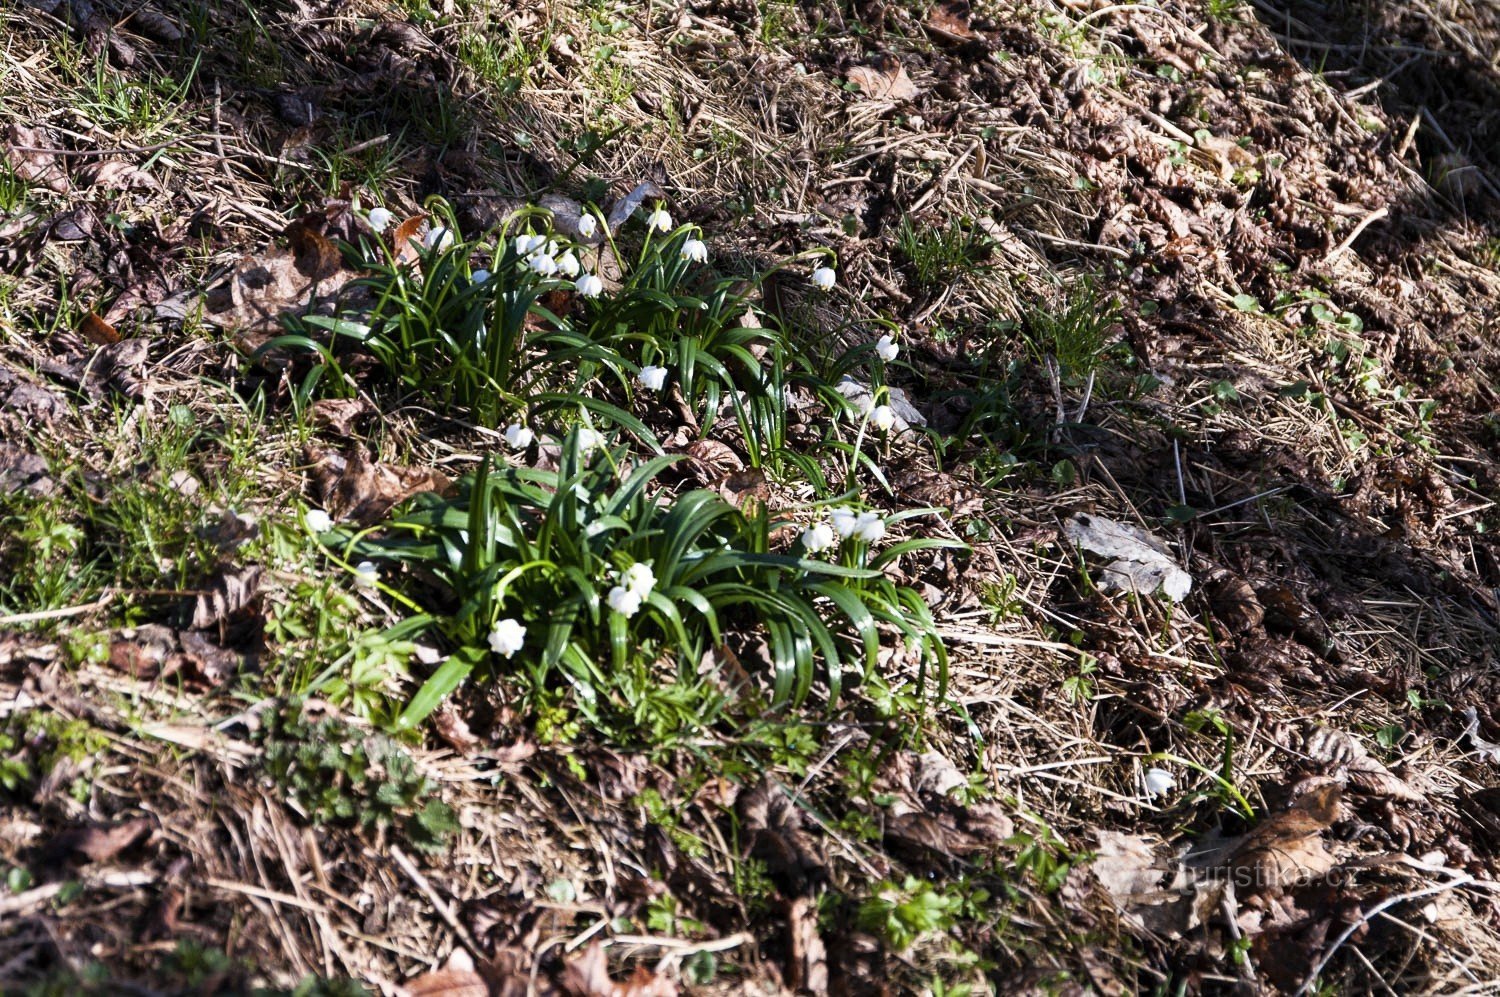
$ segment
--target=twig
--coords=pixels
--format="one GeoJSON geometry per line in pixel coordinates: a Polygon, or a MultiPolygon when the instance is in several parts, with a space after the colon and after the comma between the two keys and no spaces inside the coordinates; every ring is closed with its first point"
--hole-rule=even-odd
{"type": "Polygon", "coordinates": [[[438,893],[428,880],[398,846],[392,844],[390,848],[390,854],[399,868],[427,897],[435,909],[469,952],[477,959],[483,960],[487,958],[467,929],[459,920],[449,904],[438,893]]]}
{"type": "Polygon", "coordinates": [[[1308,992],[1337,952],[1354,933],[1387,909],[1402,903],[1466,886],[1475,883],[1474,877],[1466,873],[1461,873],[1448,882],[1388,898],[1364,913],[1343,931],[1314,966],[1301,987],[1295,992],[1294,997],[1301,997],[1308,992]]]}
{"type": "Polygon", "coordinates": [[[1331,262],[1348,249],[1367,227],[1375,222],[1388,216],[1389,212],[1388,207],[1382,206],[1367,214],[1340,243],[1326,255],[1323,261],[1325,265],[1331,262]]]}
{"type": "Polygon", "coordinates": [[[86,614],[104,608],[118,592],[113,589],[106,589],[96,601],[85,604],[39,611],[0,616],[0,626],[10,625],[71,617],[86,614]]]}

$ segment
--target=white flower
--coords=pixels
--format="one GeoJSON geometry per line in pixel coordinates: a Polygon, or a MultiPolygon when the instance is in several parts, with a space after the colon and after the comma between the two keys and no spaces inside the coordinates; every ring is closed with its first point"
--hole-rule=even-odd
{"type": "Polygon", "coordinates": [[[304,516],[304,521],[309,530],[317,535],[329,532],[333,527],[333,522],[328,513],[320,509],[308,509],[304,516]]]}
{"type": "Polygon", "coordinates": [[[614,586],[607,595],[607,602],[610,609],[627,617],[631,617],[639,611],[642,601],[641,595],[623,586],[614,586]]]}
{"type": "Polygon", "coordinates": [[[658,206],[647,216],[646,223],[648,227],[666,233],[672,229],[672,217],[662,206],[658,206]]]}
{"type": "Polygon", "coordinates": [[[705,263],[708,258],[708,248],[703,241],[696,239],[688,239],[681,248],[681,255],[683,259],[699,263],[705,263]]]}
{"type": "Polygon", "coordinates": [[[895,424],[895,413],[890,405],[880,405],[872,408],[869,413],[870,424],[882,432],[890,430],[895,424]]]}
{"type": "Polygon", "coordinates": [[[569,250],[556,260],[557,268],[561,273],[570,278],[576,278],[581,271],[581,267],[575,255],[569,250]]]}
{"type": "Polygon", "coordinates": [[[859,527],[859,517],[855,511],[847,509],[835,509],[830,514],[831,527],[840,537],[847,538],[853,535],[859,527]]]}
{"type": "Polygon", "coordinates": [[[534,431],[520,423],[513,423],[508,426],[504,432],[504,438],[508,446],[514,450],[523,450],[530,446],[534,438],[534,431]]]}
{"type": "Polygon", "coordinates": [[[597,431],[586,426],[578,428],[578,446],[585,451],[601,448],[606,444],[605,438],[597,431]]]}
{"type": "Polygon", "coordinates": [[[805,550],[811,553],[817,553],[832,547],[836,542],[834,531],[828,524],[820,522],[803,531],[801,535],[801,541],[805,550]]]}
{"type": "Polygon", "coordinates": [[[579,217],[577,228],[580,237],[584,239],[591,239],[597,230],[597,220],[592,214],[584,214],[579,217]]]}
{"type": "Polygon", "coordinates": [[[504,657],[509,658],[522,648],[527,628],[512,617],[497,621],[488,638],[489,645],[493,652],[504,657]]]}
{"type": "Polygon", "coordinates": [[[1171,773],[1163,769],[1154,767],[1147,770],[1145,777],[1145,784],[1146,792],[1152,797],[1168,793],[1175,788],[1176,781],[1171,773]]]}
{"type": "Polygon", "coordinates": [[[633,564],[622,573],[621,580],[626,589],[644,599],[653,591],[657,580],[650,565],[643,562],[638,562],[633,564]]]}
{"type": "Polygon", "coordinates": [[[886,533],[886,524],[878,512],[862,512],[857,515],[853,534],[855,538],[870,543],[875,543],[884,537],[886,533]]]}
{"type": "Polygon", "coordinates": [[[368,212],[367,220],[372,230],[378,234],[383,233],[393,220],[393,213],[383,207],[375,207],[368,212]]]}
{"type": "Polygon", "coordinates": [[[576,289],[581,296],[591,298],[599,296],[603,290],[603,283],[601,278],[593,274],[585,274],[576,280],[576,289]]]}
{"type": "Polygon", "coordinates": [[[527,264],[534,272],[542,276],[550,276],[556,273],[558,268],[557,261],[551,256],[542,252],[534,253],[528,260],[527,264]]]}
{"type": "Polygon", "coordinates": [[[488,281],[491,275],[490,271],[481,268],[472,272],[471,279],[472,283],[477,285],[482,284],[488,281]]]}
{"type": "Polygon", "coordinates": [[[516,253],[522,257],[526,257],[545,246],[546,240],[545,236],[526,233],[517,236],[514,241],[516,253]]]}
{"type": "Polygon", "coordinates": [[[366,560],[358,563],[355,567],[355,581],[358,588],[365,589],[373,589],[379,581],[379,571],[374,562],[366,560]]]}
{"type": "Polygon", "coordinates": [[[454,235],[448,228],[439,226],[430,229],[424,237],[424,246],[430,250],[434,249],[440,252],[445,251],[454,244],[454,235]]]}
{"type": "Polygon", "coordinates": [[[647,390],[655,392],[660,391],[664,387],[668,372],[666,368],[652,365],[648,365],[641,368],[636,378],[637,383],[647,390]]]}
{"type": "Polygon", "coordinates": [[[818,288],[825,291],[830,290],[836,283],[836,273],[832,268],[824,266],[814,270],[810,277],[812,283],[818,288]]]}
{"type": "Polygon", "coordinates": [[[899,347],[890,335],[883,335],[877,342],[875,346],[877,355],[884,361],[889,362],[895,360],[899,353],[899,347]]]}

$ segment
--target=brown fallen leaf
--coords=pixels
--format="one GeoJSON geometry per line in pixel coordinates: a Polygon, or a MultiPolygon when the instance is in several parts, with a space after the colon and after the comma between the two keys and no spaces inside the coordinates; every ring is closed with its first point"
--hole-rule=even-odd
{"type": "Polygon", "coordinates": [[[406,982],[399,990],[407,997],[489,997],[489,989],[484,979],[476,971],[471,957],[463,949],[454,949],[442,969],[425,973],[406,982]]]}
{"type": "Polygon", "coordinates": [[[472,754],[480,743],[454,705],[450,702],[442,705],[430,715],[436,732],[441,739],[456,751],[463,755],[472,754]]]}
{"type": "Polygon", "coordinates": [[[803,813],[778,783],[766,777],[754,789],[740,794],[737,803],[746,830],[750,832],[751,853],[766,862],[772,875],[788,881],[792,892],[802,893],[809,882],[823,879],[826,874],[826,860],[819,845],[805,829],[803,813]]]}
{"type": "Polygon", "coordinates": [[[307,452],[313,489],[321,507],[337,520],[351,520],[363,525],[369,525],[383,518],[392,507],[412,496],[425,491],[446,492],[451,486],[449,479],[438,471],[414,468],[404,468],[369,461],[362,447],[356,446],[346,455],[310,447],[307,452]]]}
{"type": "Polygon", "coordinates": [[[105,346],[117,343],[121,340],[121,335],[112,325],[91,311],[83,317],[79,325],[79,333],[87,340],[97,345],[105,346]]]}
{"type": "Polygon", "coordinates": [[[559,987],[564,997],[676,997],[679,989],[671,981],[638,964],[628,979],[622,982],[613,981],[609,976],[607,958],[602,944],[596,939],[582,952],[568,960],[559,979],[559,987]]]}
{"type": "Polygon", "coordinates": [[[159,189],[160,185],[150,174],[131,163],[116,159],[106,159],[93,162],[79,169],[77,175],[80,186],[101,188],[107,190],[122,190],[135,189],[152,190],[159,189]]]}
{"type": "Polygon", "coordinates": [[[964,0],[945,0],[934,5],[928,15],[925,26],[929,32],[946,41],[960,43],[976,40],[979,36],[970,25],[971,12],[969,3],[964,0]]]}
{"type": "Polygon", "coordinates": [[[1256,892],[1275,891],[1327,872],[1338,862],[1324,844],[1322,834],[1338,818],[1341,793],[1339,786],[1331,781],[1302,795],[1290,807],[1265,819],[1229,847],[1226,865],[1237,886],[1244,885],[1256,892]]]}
{"type": "Polygon", "coordinates": [[[129,18],[126,23],[131,30],[161,42],[171,44],[181,41],[184,36],[182,29],[171,19],[161,12],[149,6],[138,8],[129,18]]]}
{"type": "Polygon", "coordinates": [[[49,475],[49,468],[45,459],[16,445],[0,440],[0,495],[7,495],[16,492],[24,492],[35,497],[43,497],[56,492],[56,483],[49,475]]]}
{"type": "Polygon", "coordinates": [[[338,247],[320,231],[324,222],[315,214],[293,222],[283,233],[291,246],[285,249],[273,246],[259,257],[246,256],[228,280],[210,289],[204,297],[203,320],[240,334],[251,346],[281,331],[281,316],[288,312],[329,311],[340,290],[356,275],[343,267],[338,247]]]}
{"type": "Polygon", "coordinates": [[[872,65],[851,67],[847,72],[848,79],[864,94],[872,99],[898,101],[914,99],[921,92],[909,77],[903,65],[894,56],[882,55],[872,65]]]}
{"type": "Polygon", "coordinates": [[[1424,794],[1396,775],[1369,754],[1359,742],[1346,733],[1320,726],[1314,728],[1305,739],[1303,750],[1309,757],[1346,772],[1351,785],[1374,795],[1385,796],[1406,802],[1421,803],[1427,799],[1424,794]]]}
{"type": "Polygon", "coordinates": [[[224,568],[207,590],[199,593],[194,600],[191,622],[192,629],[202,629],[224,623],[251,607],[259,593],[262,571],[260,566],[252,565],[238,570],[224,568]]]}
{"type": "Polygon", "coordinates": [[[395,260],[398,265],[416,261],[419,257],[419,249],[422,236],[428,222],[428,215],[419,214],[403,220],[393,232],[391,243],[395,260]]]}
{"type": "Polygon", "coordinates": [[[3,142],[4,157],[17,176],[26,182],[43,186],[56,193],[66,193],[72,188],[68,176],[57,157],[47,150],[55,147],[50,135],[43,128],[31,128],[18,124],[12,124],[5,130],[3,142]]]}
{"type": "Polygon", "coordinates": [[[69,829],[57,834],[48,844],[45,850],[45,857],[52,862],[73,857],[88,862],[104,862],[112,860],[123,852],[147,839],[153,833],[154,823],[150,818],[142,817],[114,824],[97,824],[69,829]]]}
{"type": "Polygon", "coordinates": [[[346,437],[353,435],[355,422],[360,418],[375,411],[372,405],[364,398],[353,399],[321,399],[313,403],[309,413],[313,424],[329,430],[336,435],[346,437]]]}

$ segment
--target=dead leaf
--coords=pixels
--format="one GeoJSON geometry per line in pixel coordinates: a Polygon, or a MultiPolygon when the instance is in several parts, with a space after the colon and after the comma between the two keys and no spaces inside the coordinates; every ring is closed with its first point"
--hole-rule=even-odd
{"type": "Polygon", "coordinates": [[[87,207],[82,206],[56,216],[48,223],[47,238],[54,241],[71,242],[88,240],[93,234],[95,226],[95,219],[93,214],[87,207]]]}
{"type": "Polygon", "coordinates": [[[0,440],[0,496],[22,491],[37,498],[53,494],[56,490],[56,483],[49,475],[49,468],[45,459],[16,445],[0,440]]]}
{"type": "Polygon", "coordinates": [[[969,4],[963,0],[945,0],[934,5],[929,14],[925,24],[928,31],[946,41],[961,43],[976,40],[979,36],[970,25],[971,12],[969,4]]]}
{"type": "Polygon", "coordinates": [[[288,311],[303,315],[309,311],[329,310],[339,291],[356,274],[343,268],[341,255],[336,245],[319,231],[322,222],[315,215],[292,223],[284,232],[292,248],[271,247],[261,258],[246,257],[227,281],[210,289],[205,298],[203,320],[240,333],[252,343],[281,331],[281,316],[288,311]]]}
{"type": "Polygon", "coordinates": [[[46,131],[40,128],[31,128],[18,124],[12,124],[6,129],[4,143],[5,159],[18,177],[26,182],[43,186],[56,193],[68,193],[71,187],[67,174],[56,156],[47,150],[54,147],[52,139],[46,131]]]}
{"type": "Polygon", "coordinates": [[[678,990],[675,984],[641,964],[637,964],[628,980],[621,982],[612,981],[608,973],[608,962],[602,944],[596,939],[582,952],[567,961],[559,981],[560,991],[567,997],[676,997],[678,990]]]}
{"type": "Polygon", "coordinates": [[[1159,591],[1180,603],[1191,591],[1192,577],[1174,561],[1166,544],[1140,528],[1086,513],[1078,513],[1068,519],[1064,527],[1065,534],[1071,542],[1091,553],[1115,559],[1104,568],[1100,578],[1100,588],[1151,595],[1159,591]]]}
{"type": "Polygon", "coordinates": [[[151,7],[143,7],[136,10],[126,22],[132,30],[161,42],[171,44],[183,40],[184,33],[173,20],[151,7]]]}
{"type": "Polygon", "coordinates": [[[746,510],[754,502],[764,503],[770,495],[764,471],[759,468],[748,468],[731,472],[716,482],[715,487],[727,503],[746,510]]]}
{"type": "Polygon", "coordinates": [[[260,566],[252,565],[238,570],[224,569],[206,591],[201,592],[195,597],[191,623],[192,629],[202,629],[226,622],[251,606],[259,593],[262,571],[260,566]]]}
{"type": "Polygon", "coordinates": [[[346,437],[353,435],[355,422],[360,418],[374,412],[373,406],[364,398],[352,399],[321,399],[313,403],[310,410],[310,417],[313,424],[329,430],[336,435],[346,437]]]}
{"type": "Polygon", "coordinates": [[[472,754],[480,743],[454,705],[450,702],[443,704],[430,715],[436,732],[441,739],[456,751],[463,755],[472,754]]]}
{"type": "Polygon", "coordinates": [[[423,231],[428,221],[427,214],[419,214],[406,219],[397,226],[392,235],[392,245],[395,262],[399,265],[416,261],[419,257],[419,253],[423,231]]]}
{"type": "Polygon", "coordinates": [[[1220,569],[1207,578],[1205,588],[1210,598],[1214,615],[1221,621],[1229,632],[1235,634],[1244,634],[1260,630],[1264,620],[1264,610],[1252,586],[1244,579],[1226,570],[1220,569]]]}
{"type": "Polygon", "coordinates": [[[176,636],[183,652],[172,659],[172,672],[185,669],[208,685],[216,686],[233,677],[239,670],[243,660],[239,654],[221,647],[204,634],[193,631],[182,631],[176,636]]]}
{"type": "Polygon", "coordinates": [[[97,160],[81,168],[77,174],[81,187],[97,187],[107,190],[123,190],[133,189],[156,190],[161,186],[150,174],[131,163],[116,159],[97,160]]]}
{"type": "Polygon", "coordinates": [[[851,67],[847,73],[848,79],[867,96],[873,99],[899,101],[914,99],[921,92],[912,81],[900,61],[893,56],[885,55],[878,58],[872,65],[851,67]]]}
{"type": "Polygon", "coordinates": [[[471,957],[463,949],[455,949],[450,955],[444,968],[422,974],[406,982],[399,990],[407,997],[489,997],[489,989],[484,979],[476,971],[471,957]]]}
{"type": "Polygon", "coordinates": [[[828,992],[827,952],[820,933],[817,903],[811,897],[799,896],[789,902],[786,915],[789,940],[789,956],[787,970],[787,984],[790,990],[823,994],[828,992]]]}
{"type": "Polygon", "coordinates": [[[606,224],[608,232],[617,232],[620,228],[635,212],[647,198],[663,199],[667,196],[659,185],[651,180],[645,180],[640,183],[623,198],[613,204],[607,213],[606,224]]]}
{"type": "Polygon", "coordinates": [[[772,874],[790,881],[793,892],[801,893],[809,881],[821,880],[825,874],[826,861],[819,845],[803,828],[804,820],[802,812],[778,783],[766,777],[753,789],[740,795],[737,802],[746,829],[750,834],[752,853],[766,862],[772,874]]]}
{"type": "Polygon", "coordinates": [[[1351,784],[1371,794],[1389,797],[1406,802],[1420,803],[1426,800],[1425,795],[1404,780],[1391,773],[1382,763],[1370,756],[1364,747],[1349,734],[1319,725],[1309,733],[1305,741],[1303,750],[1310,758],[1346,772],[1351,784]]]}
{"type": "Polygon", "coordinates": [[[126,850],[142,842],[152,834],[155,824],[150,818],[142,817],[114,824],[97,824],[66,830],[56,835],[48,844],[45,851],[47,858],[53,862],[67,858],[76,858],[89,862],[104,862],[112,860],[126,850]]]}
{"type": "Polygon", "coordinates": [[[79,326],[79,332],[88,341],[101,346],[114,344],[121,340],[120,333],[109,323],[94,313],[90,312],[84,316],[79,326]]]}
{"type": "Polygon", "coordinates": [[[1228,847],[1226,865],[1237,886],[1244,885],[1255,891],[1276,890],[1324,874],[1337,863],[1324,844],[1322,834],[1338,818],[1341,792],[1337,784],[1331,781],[1302,795],[1288,808],[1267,818],[1228,847]]]}
{"type": "Polygon", "coordinates": [[[1480,758],[1495,764],[1500,764],[1500,743],[1491,742],[1483,738],[1480,734],[1480,723],[1477,711],[1472,705],[1465,709],[1464,714],[1466,722],[1465,733],[1469,738],[1480,758]]]}
{"type": "Polygon", "coordinates": [[[347,456],[310,447],[307,452],[313,489],[321,507],[337,520],[351,520],[363,525],[369,525],[381,519],[397,504],[412,496],[425,491],[446,492],[452,483],[438,471],[393,466],[369,461],[362,446],[355,446],[347,456]]]}
{"type": "Polygon", "coordinates": [[[157,679],[172,674],[166,662],[178,645],[176,635],[169,627],[152,624],[121,631],[116,639],[111,641],[107,663],[113,668],[136,679],[147,681],[157,679]]]}

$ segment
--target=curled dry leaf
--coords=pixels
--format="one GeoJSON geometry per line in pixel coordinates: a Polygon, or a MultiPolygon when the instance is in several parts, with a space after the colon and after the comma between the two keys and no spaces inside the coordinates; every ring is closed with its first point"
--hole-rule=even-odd
{"type": "Polygon", "coordinates": [[[1373,795],[1389,797],[1406,802],[1420,803],[1426,799],[1424,794],[1394,774],[1384,765],[1370,755],[1358,741],[1346,733],[1319,725],[1307,735],[1303,750],[1309,757],[1345,772],[1351,784],[1373,795]]]}
{"type": "Polygon", "coordinates": [[[46,847],[46,857],[53,862],[73,857],[87,862],[106,862],[112,860],[128,849],[142,842],[151,835],[155,824],[150,818],[141,817],[114,824],[101,823],[67,830],[55,836],[46,847]]]}
{"type": "Polygon", "coordinates": [[[912,81],[900,61],[893,56],[885,55],[880,57],[872,65],[851,67],[847,74],[848,78],[859,90],[872,99],[898,101],[914,99],[921,92],[912,81]]]}
{"type": "Polygon", "coordinates": [[[346,437],[353,435],[355,422],[363,416],[375,413],[374,407],[363,397],[351,399],[321,399],[313,403],[309,413],[312,423],[339,436],[346,437]]]}
{"type": "Polygon", "coordinates": [[[979,36],[970,25],[971,12],[969,3],[964,0],[945,0],[934,5],[928,15],[925,25],[928,31],[942,40],[959,43],[977,40],[979,36]]]}
{"type": "Polygon", "coordinates": [[[450,702],[443,704],[430,715],[436,732],[441,739],[461,755],[471,755],[480,743],[454,705],[450,702]]]}
{"type": "Polygon", "coordinates": [[[428,216],[423,213],[406,218],[392,232],[391,243],[394,259],[398,265],[414,262],[419,258],[422,238],[428,223],[428,216]]]}
{"type": "Polygon", "coordinates": [[[56,492],[56,483],[49,475],[49,468],[45,459],[16,445],[0,440],[0,496],[21,492],[37,497],[43,497],[56,492]]]}
{"type": "Polygon", "coordinates": [[[194,629],[202,629],[224,623],[251,607],[259,592],[263,572],[260,566],[253,565],[237,570],[224,569],[207,590],[195,596],[191,625],[194,629]]]}
{"type": "Polygon", "coordinates": [[[43,186],[56,193],[67,193],[71,187],[68,176],[57,157],[48,150],[54,147],[52,137],[42,128],[31,128],[18,124],[12,124],[6,129],[3,146],[5,160],[19,178],[29,183],[43,186]]]}
{"type": "Polygon", "coordinates": [[[88,164],[78,170],[77,178],[81,187],[96,187],[106,190],[155,190],[161,187],[150,174],[131,163],[116,159],[105,159],[88,164]]]}
{"type": "Polygon", "coordinates": [[[343,268],[338,247],[318,230],[322,222],[314,216],[291,223],[283,233],[291,245],[286,249],[271,247],[260,257],[246,257],[227,281],[209,290],[204,299],[203,320],[240,333],[251,345],[281,331],[281,316],[288,312],[328,311],[338,292],[355,274],[343,268]]]}
{"type": "Polygon", "coordinates": [[[1248,833],[1233,842],[1228,849],[1227,868],[1237,883],[1245,882],[1257,890],[1274,891],[1323,874],[1336,865],[1336,859],[1326,848],[1322,835],[1338,817],[1341,793],[1337,784],[1330,781],[1307,792],[1286,809],[1265,819],[1248,833]]]}
{"type": "Polygon", "coordinates": [[[130,17],[126,24],[131,30],[163,43],[172,44],[182,40],[185,35],[176,22],[161,12],[149,6],[138,8],[130,17]]]}
{"type": "Polygon", "coordinates": [[[122,336],[110,323],[91,311],[81,321],[79,325],[79,332],[86,340],[97,345],[105,346],[120,342],[122,336]]]}
{"type": "Polygon", "coordinates": [[[408,981],[399,990],[407,997],[489,997],[489,989],[484,979],[476,971],[471,957],[463,949],[454,949],[442,969],[425,973],[408,981]]]}
{"type": "Polygon", "coordinates": [[[789,881],[799,893],[808,881],[822,879],[825,874],[825,859],[818,844],[803,827],[803,814],[780,785],[766,777],[751,791],[740,794],[737,803],[746,828],[750,833],[753,854],[765,861],[773,874],[789,881]]]}
{"type": "Polygon", "coordinates": [[[381,519],[395,505],[416,494],[426,491],[446,492],[451,483],[447,477],[436,471],[413,468],[403,468],[369,461],[362,447],[355,446],[345,455],[313,448],[308,448],[307,457],[312,466],[310,474],[314,492],[320,506],[336,519],[352,520],[362,525],[368,525],[381,519]]]}
{"type": "Polygon", "coordinates": [[[662,199],[666,196],[661,187],[652,180],[645,180],[639,184],[623,198],[613,204],[607,214],[606,226],[610,232],[615,232],[629,219],[647,198],[662,199]]]}
{"type": "Polygon", "coordinates": [[[1500,743],[1491,742],[1480,735],[1480,723],[1476,709],[1471,705],[1465,709],[1464,714],[1466,722],[1465,733],[1468,737],[1481,758],[1495,764],[1500,764],[1500,743]]]}
{"type": "Polygon", "coordinates": [[[1088,552],[1113,559],[1104,569],[1100,578],[1100,588],[1150,595],[1159,591],[1179,603],[1191,590],[1193,578],[1174,561],[1166,544],[1140,528],[1086,513],[1077,513],[1065,523],[1064,532],[1070,541],[1088,552]]]}
{"type": "Polygon", "coordinates": [[[675,984],[651,971],[647,966],[637,964],[628,980],[617,982],[611,979],[608,972],[608,961],[601,943],[595,940],[582,952],[568,959],[559,980],[559,988],[564,997],[676,997],[678,990],[675,984]]]}

